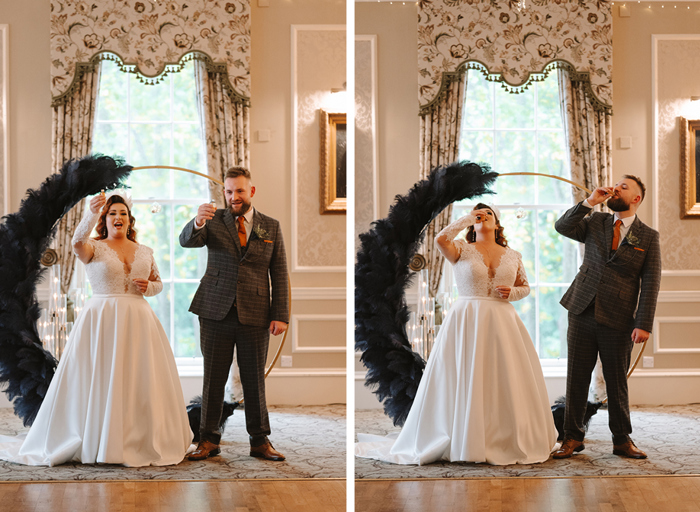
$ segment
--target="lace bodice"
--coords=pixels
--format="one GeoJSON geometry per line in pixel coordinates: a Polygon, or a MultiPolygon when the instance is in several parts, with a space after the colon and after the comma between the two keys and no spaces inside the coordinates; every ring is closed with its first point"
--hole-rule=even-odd
{"type": "Polygon", "coordinates": [[[513,301],[522,299],[529,294],[530,289],[520,253],[508,247],[501,257],[500,262],[496,268],[493,276],[489,276],[489,268],[485,265],[483,257],[475,247],[464,240],[454,240],[455,245],[460,249],[460,256],[453,268],[458,290],[460,296],[483,297],[499,297],[495,290],[495,286],[508,286],[512,288],[508,300],[513,301]]]}
{"type": "MultiPolygon", "coordinates": [[[[86,242],[94,247],[94,254],[91,260],[86,265],[86,271],[94,294],[133,294],[142,295],[131,279],[138,278],[147,279],[155,277],[157,283],[161,285],[157,266],[154,259],[152,249],[139,243],[134,255],[134,260],[129,269],[119,258],[116,252],[103,240],[90,240],[86,242]]],[[[151,295],[148,291],[145,295],[151,295]]]]}

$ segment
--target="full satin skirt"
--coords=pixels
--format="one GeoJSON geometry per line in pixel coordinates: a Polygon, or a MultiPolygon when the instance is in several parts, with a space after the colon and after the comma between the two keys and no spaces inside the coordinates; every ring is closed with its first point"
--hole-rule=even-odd
{"type": "Polygon", "coordinates": [[[437,461],[469,461],[499,465],[539,463],[548,459],[557,437],[540,362],[530,336],[511,303],[499,299],[461,297],[453,304],[440,330],[423,375],[413,404],[403,428],[396,438],[359,434],[355,450],[356,456],[381,460],[398,464],[426,464],[437,461]]]}
{"type": "Polygon", "coordinates": [[[76,321],[57,369],[34,423],[24,440],[1,436],[0,458],[28,465],[56,465],[68,462],[124,464],[131,467],[176,464],[183,460],[193,437],[190,429],[181,386],[173,354],[166,335],[153,310],[142,296],[124,295],[97,295],[90,299],[76,321]]]}

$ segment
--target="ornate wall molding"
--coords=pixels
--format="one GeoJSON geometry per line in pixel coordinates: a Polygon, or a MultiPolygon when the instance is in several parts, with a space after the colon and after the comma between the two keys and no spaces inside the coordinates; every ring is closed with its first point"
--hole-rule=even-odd
{"type": "Polygon", "coordinates": [[[510,92],[521,92],[534,81],[542,80],[552,69],[552,63],[565,63],[583,78],[586,73],[590,93],[597,108],[609,110],[612,104],[612,26],[611,4],[606,0],[595,2],[581,2],[577,0],[543,0],[528,2],[526,10],[518,11],[516,2],[501,0],[421,0],[418,5],[419,98],[422,111],[430,106],[452,81],[474,65],[487,70],[488,79],[499,83],[510,92]]]}
{"type": "Polygon", "coordinates": [[[246,99],[250,97],[250,0],[233,0],[229,1],[191,0],[187,2],[173,0],[154,3],[147,0],[128,2],[121,0],[51,0],[51,84],[54,101],[65,96],[74,85],[79,74],[85,72],[85,67],[100,61],[93,59],[99,54],[113,53],[146,83],[157,83],[165,73],[173,72],[174,67],[184,62],[183,57],[192,53],[207,55],[213,64],[225,66],[231,89],[238,97],[246,99]]]}

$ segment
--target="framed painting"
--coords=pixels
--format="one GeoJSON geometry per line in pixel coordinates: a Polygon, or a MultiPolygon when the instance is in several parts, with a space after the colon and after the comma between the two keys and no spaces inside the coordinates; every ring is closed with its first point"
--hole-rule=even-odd
{"type": "Polygon", "coordinates": [[[680,116],[680,154],[681,188],[681,218],[689,218],[693,217],[700,218],[700,120],[689,120],[680,116]]]}
{"type": "Polygon", "coordinates": [[[331,113],[320,109],[320,210],[321,214],[343,213],[347,212],[347,177],[346,166],[347,158],[346,113],[331,113]]]}

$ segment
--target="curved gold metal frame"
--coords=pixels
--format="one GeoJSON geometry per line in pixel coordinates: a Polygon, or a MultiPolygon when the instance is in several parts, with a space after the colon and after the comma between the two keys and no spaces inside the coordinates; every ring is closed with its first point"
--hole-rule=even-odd
{"type": "MultiPolygon", "coordinates": [[[[141,166],[132,168],[133,171],[139,170],[158,169],[170,169],[190,173],[210,180],[218,184],[223,187],[224,183],[217,179],[203,173],[189,169],[179,167],[159,165],[154,166],[141,166]]],[[[266,370],[264,376],[266,379],[279,358],[284,345],[286,341],[289,330],[289,325],[279,346],[271,364],[270,364],[266,370]]],[[[288,276],[288,283],[290,311],[289,310],[291,316],[291,282],[288,276]]],[[[239,403],[243,403],[242,399],[239,403]]]]}
{"type": "MultiPolygon", "coordinates": [[[[499,173],[499,176],[512,176],[521,175],[540,176],[552,178],[568,183],[590,194],[592,191],[581,185],[565,178],[557,176],[540,173],[520,172],[516,173],[499,173]]],[[[643,343],[641,348],[632,365],[627,373],[627,380],[629,378],[639,362],[647,344],[647,339],[643,343]]],[[[606,398],[603,403],[607,402],[607,396],[606,398]]]]}

